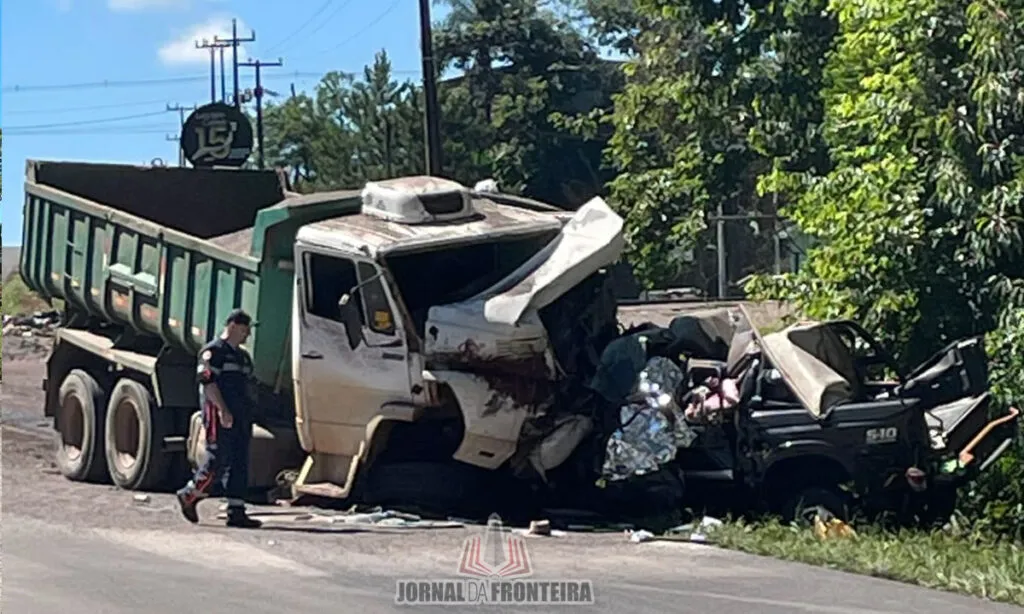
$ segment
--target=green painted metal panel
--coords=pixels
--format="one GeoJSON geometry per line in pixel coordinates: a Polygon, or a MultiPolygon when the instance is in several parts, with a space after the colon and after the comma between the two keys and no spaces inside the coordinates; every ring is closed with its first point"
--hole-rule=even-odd
{"type": "MultiPolygon", "coordinates": [[[[64,299],[70,306],[98,318],[162,340],[164,344],[193,353],[220,332],[225,315],[236,306],[248,310],[259,323],[248,344],[253,355],[257,379],[269,385],[291,389],[290,333],[294,277],[292,262],[295,237],[303,225],[360,211],[359,192],[352,191],[289,199],[258,210],[250,221],[253,231],[249,254],[231,252],[195,235],[132,214],[133,205],[104,203],[34,181],[34,163],[28,162],[20,272],[28,285],[44,297],[64,299]]],[[[104,182],[121,167],[99,165],[83,170],[79,164],[68,171],[83,193],[97,188],[82,180],[83,173],[97,172],[104,182]]],[[[145,180],[135,177],[135,189],[146,190],[145,180]]],[[[153,210],[152,204],[140,204],[135,210],[153,210]]],[[[112,203],[122,196],[113,192],[112,203]]]]}

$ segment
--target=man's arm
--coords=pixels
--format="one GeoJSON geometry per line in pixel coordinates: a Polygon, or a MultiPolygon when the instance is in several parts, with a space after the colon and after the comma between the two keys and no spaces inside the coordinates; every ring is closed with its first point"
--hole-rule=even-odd
{"type": "Polygon", "coordinates": [[[224,363],[223,355],[206,348],[200,355],[198,367],[198,374],[206,398],[216,406],[219,420],[225,428],[230,428],[233,422],[232,414],[226,404],[216,383],[224,363]]]}

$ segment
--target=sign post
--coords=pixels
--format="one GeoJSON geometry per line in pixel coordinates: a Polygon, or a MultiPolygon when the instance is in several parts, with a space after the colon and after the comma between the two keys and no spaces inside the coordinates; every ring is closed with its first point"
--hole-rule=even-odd
{"type": "Polygon", "coordinates": [[[182,128],[180,138],[180,146],[185,158],[196,168],[208,168],[216,166],[239,167],[245,164],[253,150],[253,129],[247,116],[240,109],[218,101],[198,108],[189,115],[182,128]]]}

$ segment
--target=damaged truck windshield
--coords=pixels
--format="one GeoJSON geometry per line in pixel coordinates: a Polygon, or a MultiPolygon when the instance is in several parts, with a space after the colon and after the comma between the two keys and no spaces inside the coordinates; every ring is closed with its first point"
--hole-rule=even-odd
{"type": "Polygon", "coordinates": [[[45,413],[54,418],[57,466],[69,480],[110,480],[130,490],[158,488],[204,457],[206,440],[194,380],[197,351],[218,334],[227,313],[240,306],[260,322],[250,336],[256,412],[252,435],[250,484],[279,498],[418,507],[444,514],[530,516],[544,508],[587,509],[654,528],[706,503],[800,516],[807,510],[843,516],[852,505],[938,518],[951,512],[957,486],[990,465],[1008,446],[1018,413],[995,405],[988,392],[987,358],[978,339],[959,341],[908,375],[891,368],[890,355],[854,322],[803,323],[763,336],[741,307],[694,312],[690,303],[658,303],[663,319],[640,317],[649,304],[617,305],[607,268],[621,259],[624,221],[599,197],[570,212],[512,195],[480,191],[437,177],[407,177],[369,183],[363,189],[296,195],[273,172],[29,162],[21,276],[42,297],[62,300],[65,312],[47,365],[45,413]]]}
{"type": "Polygon", "coordinates": [[[417,333],[423,338],[428,311],[431,306],[458,303],[468,299],[485,290],[509,275],[558,235],[557,228],[527,235],[473,240],[407,252],[397,252],[383,259],[411,317],[417,333]]]}

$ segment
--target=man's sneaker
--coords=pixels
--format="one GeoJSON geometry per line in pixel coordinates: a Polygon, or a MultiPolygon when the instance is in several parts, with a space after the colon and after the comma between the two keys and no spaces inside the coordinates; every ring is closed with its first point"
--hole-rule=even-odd
{"type": "Polygon", "coordinates": [[[184,489],[177,491],[176,496],[183,516],[190,522],[194,524],[199,522],[196,506],[198,499],[190,495],[187,490],[184,489]]]}
{"type": "Polygon", "coordinates": [[[256,519],[249,517],[244,510],[228,510],[226,525],[229,527],[252,529],[260,528],[262,526],[262,522],[256,519]]]}

